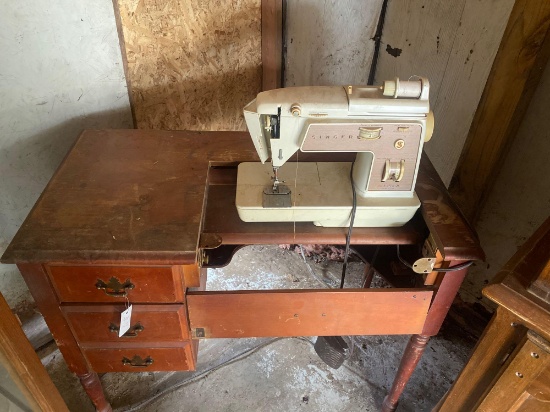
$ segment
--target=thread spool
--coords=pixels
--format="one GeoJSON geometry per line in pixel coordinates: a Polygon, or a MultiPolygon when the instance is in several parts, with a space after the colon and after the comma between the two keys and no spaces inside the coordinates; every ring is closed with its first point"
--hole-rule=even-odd
{"type": "Polygon", "coordinates": [[[383,91],[383,95],[386,96],[396,98],[418,98],[421,96],[422,88],[422,81],[418,80],[400,81],[399,78],[395,78],[395,80],[384,81],[383,91]]]}

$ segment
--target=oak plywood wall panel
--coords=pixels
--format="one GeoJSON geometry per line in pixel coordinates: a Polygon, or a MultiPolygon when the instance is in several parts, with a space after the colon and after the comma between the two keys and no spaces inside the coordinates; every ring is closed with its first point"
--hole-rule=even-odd
{"type": "Polygon", "coordinates": [[[390,0],[383,33],[381,50],[376,73],[376,83],[394,77],[407,78],[412,75],[422,75],[429,78],[431,84],[430,101],[435,117],[435,127],[434,136],[425,149],[445,183],[449,184],[459,158],[511,11],[515,0],[468,0],[450,1],[390,0]]]}
{"type": "Polygon", "coordinates": [[[241,108],[255,97],[261,88],[261,0],[116,0],[120,15],[121,28],[127,61],[127,75],[137,128],[155,129],[222,130],[246,130],[241,108]]]}
{"type": "Polygon", "coordinates": [[[285,47],[286,45],[284,87],[317,85],[366,84],[374,50],[374,37],[383,0],[345,0],[341,1],[287,0],[285,18],[285,47]]]}

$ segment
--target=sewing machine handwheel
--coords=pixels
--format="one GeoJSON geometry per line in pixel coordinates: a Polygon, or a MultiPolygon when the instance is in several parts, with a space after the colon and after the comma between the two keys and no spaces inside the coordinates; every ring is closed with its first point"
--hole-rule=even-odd
{"type": "Polygon", "coordinates": [[[424,142],[428,142],[431,138],[433,134],[434,128],[434,122],[435,122],[433,113],[430,109],[426,117],[426,131],[424,139],[424,142]]]}

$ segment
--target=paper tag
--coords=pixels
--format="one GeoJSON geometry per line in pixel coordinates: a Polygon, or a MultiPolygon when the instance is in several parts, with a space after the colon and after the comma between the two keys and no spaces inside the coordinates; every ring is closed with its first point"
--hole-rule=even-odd
{"type": "Polygon", "coordinates": [[[122,337],[130,328],[131,322],[132,306],[131,304],[126,310],[121,313],[121,318],[118,337],[122,337]]]}

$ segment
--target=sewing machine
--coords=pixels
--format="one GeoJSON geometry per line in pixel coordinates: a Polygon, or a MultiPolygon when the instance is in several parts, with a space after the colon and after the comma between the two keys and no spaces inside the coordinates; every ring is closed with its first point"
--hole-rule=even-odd
{"type": "Polygon", "coordinates": [[[414,191],[423,144],[431,138],[433,127],[433,116],[429,106],[429,82],[426,78],[404,81],[397,79],[385,81],[383,86],[299,87],[272,90],[260,93],[257,98],[244,108],[245,119],[256,150],[262,163],[247,162],[239,164],[237,181],[236,204],[239,216],[244,222],[291,222],[310,221],[319,226],[334,227],[349,227],[353,199],[352,182],[356,193],[356,212],[354,226],[361,227],[401,226],[410,220],[421,204],[414,191]],[[299,152],[357,152],[356,162],[299,162],[299,152]],[[287,162],[295,154],[294,162],[287,162]],[[271,165],[265,163],[271,157],[271,165]]]}

